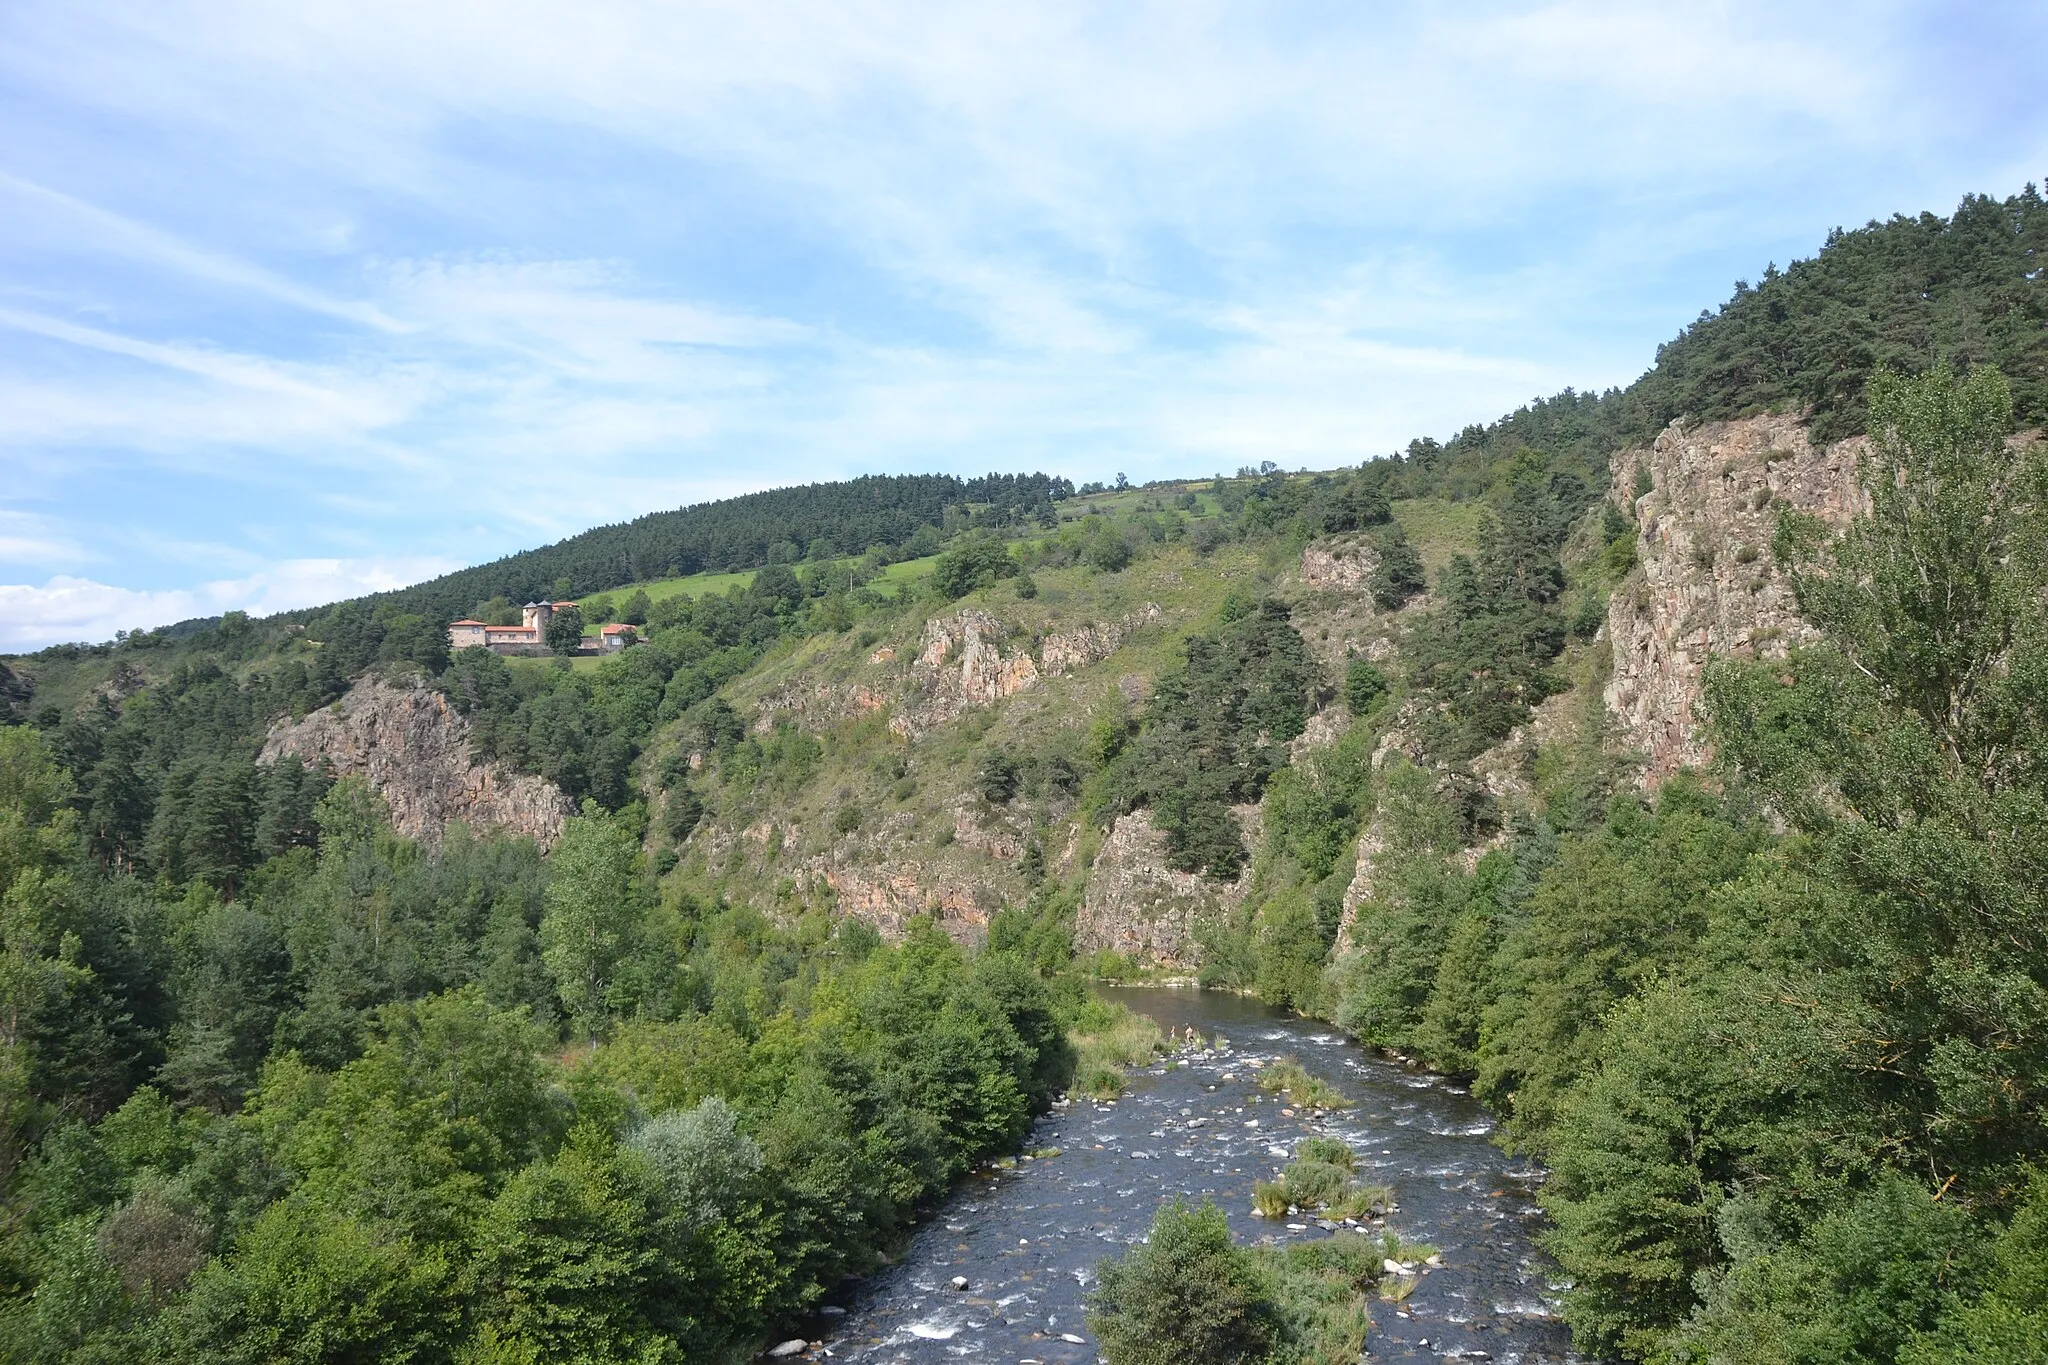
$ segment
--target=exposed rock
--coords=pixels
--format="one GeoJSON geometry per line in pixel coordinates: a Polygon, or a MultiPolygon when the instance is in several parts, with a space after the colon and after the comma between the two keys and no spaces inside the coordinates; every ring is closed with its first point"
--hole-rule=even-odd
{"type": "Polygon", "coordinates": [[[1006,657],[1000,650],[1006,627],[985,611],[969,607],[951,616],[935,618],[927,622],[923,647],[912,668],[911,701],[889,722],[892,731],[913,739],[956,718],[969,706],[983,706],[1040,684],[1040,674],[1029,653],[1021,652],[1006,657]]]}
{"type": "Polygon", "coordinates": [[[1339,946],[1349,944],[1353,927],[1362,908],[1373,896],[1380,862],[1390,845],[1389,832],[1383,819],[1376,813],[1361,832],[1355,851],[1354,873],[1344,895],[1338,934],[1339,946]]]}
{"type": "MultiPolygon", "coordinates": [[[[1203,875],[1180,872],[1170,867],[1165,835],[1142,809],[1118,818],[1095,858],[1076,923],[1076,946],[1084,951],[1107,949],[1172,968],[1192,967],[1198,956],[1193,930],[1198,920],[1240,907],[1252,881],[1249,866],[1234,883],[1219,883],[1203,875]]],[[[1259,839],[1259,807],[1232,808],[1251,845],[1259,839]]]]}
{"type": "Polygon", "coordinates": [[[990,915],[999,907],[993,889],[966,880],[947,877],[942,868],[914,860],[878,861],[836,857],[814,860],[823,879],[835,892],[839,909],[872,924],[887,940],[898,940],[913,919],[930,915],[954,940],[968,944],[984,939],[990,915]]]}
{"type": "Polygon", "coordinates": [[[1162,618],[1162,611],[1156,603],[1147,602],[1117,622],[1087,624],[1068,632],[1047,634],[1041,643],[1038,657],[1043,671],[1047,676],[1059,676],[1100,661],[1113,653],[1139,628],[1157,624],[1162,618]]]}
{"type": "Polygon", "coordinates": [[[1317,711],[1309,717],[1302,733],[1288,744],[1291,762],[1299,764],[1312,750],[1331,746],[1341,738],[1350,719],[1348,712],[1332,707],[1317,711]]]}
{"type": "Polygon", "coordinates": [[[997,861],[1014,863],[1021,855],[1024,848],[1020,836],[1007,829],[986,827],[971,806],[959,809],[955,814],[955,842],[997,861]]]}
{"type": "Polygon", "coordinates": [[[890,698],[865,685],[826,682],[808,685],[796,684],[768,693],[757,702],[760,714],[754,723],[755,733],[770,734],[785,712],[790,720],[816,725],[855,719],[890,706],[890,698]]]}
{"type": "Polygon", "coordinates": [[[469,722],[451,707],[445,695],[422,686],[399,688],[375,677],[365,677],[338,702],[295,723],[286,717],[271,727],[258,760],[268,764],[290,754],[310,763],[325,761],[337,776],[364,776],[390,806],[394,827],[403,835],[437,847],[448,823],[461,820],[474,827],[533,837],[546,850],[575,810],[566,793],[540,777],[511,773],[494,762],[476,760],[471,753],[469,722]]]}
{"type": "Polygon", "coordinates": [[[1379,563],[1379,553],[1367,535],[1348,533],[1313,542],[1303,550],[1300,569],[1302,585],[1311,590],[1357,592],[1365,590],[1379,563]]]}
{"type": "Polygon", "coordinates": [[[1790,417],[1768,416],[1691,427],[1673,422],[1649,448],[1614,455],[1612,497],[1623,506],[1633,504],[1641,531],[1638,570],[1610,598],[1607,628],[1613,650],[1613,672],[1604,694],[1619,745],[1646,758],[1645,785],[1655,785],[1680,767],[1700,765],[1709,758],[1698,715],[1702,670],[1712,656],[1777,657],[1812,633],[1796,612],[1789,584],[1773,564],[1770,547],[1779,509],[1787,506],[1843,524],[1864,504],[1856,470],[1866,437],[1814,448],[1801,424],[1790,417]],[[1637,498],[1637,469],[1647,469],[1652,489],[1637,498]]]}

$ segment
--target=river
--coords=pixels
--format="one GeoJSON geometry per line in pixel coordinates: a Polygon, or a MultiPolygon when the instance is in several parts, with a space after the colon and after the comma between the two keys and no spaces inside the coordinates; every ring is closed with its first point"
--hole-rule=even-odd
{"type": "Polygon", "coordinates": [[[1190,1054],[1132,1075],[1124,1097],[1112,1104],[1079,1099],[1038,1121],[1025,1148],[1060,1152],[972,1178],[914,1237],[901,1261],[860,1283],[845,1304],[814,1321],[811,1335],[832,1359],[865,1362],[1093,1362],[1098,1356],[1083,1315],[1094,1266],[1146,1234],[1157,1206],[1176,1195],[1215,1198],[1241,1239],[1325,1237],[1310,1218],[1290,1219],[1300,1230],[1250,1214],[1251,1183],[1274,1175],[1298,1139],[1323,1132],[1355,1147],[1362,1176],[1392,1187],[1397,1206],[1385,1225],[1439,1248],[1443,1265],[1424,1274],[1404,1305],[1374,1301],[1369,1360],[1572,1361],[1565,1327],[1554,1315],[1556,1273],[1531,1243],[1539,1168],[1509,1157],[1490,1141],[1494,1126],[1482,1106],[1456,1084],[1373,1055],[1322,1025],[1231,995],[1172,989],[1120,988],[1104,992],[1171,1029],[1225,1037],[1228,1049],[1190,1054]],[[1356,1103],[1321,1120],[1283,1115],[1284,1098],[1260,1094],[1251,1062],[1293,1057],[1356,1103]]]}

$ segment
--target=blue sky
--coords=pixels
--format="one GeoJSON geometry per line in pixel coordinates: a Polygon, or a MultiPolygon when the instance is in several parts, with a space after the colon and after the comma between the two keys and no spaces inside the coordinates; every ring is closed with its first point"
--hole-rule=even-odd
{"type": "Polygon", "coordinates": [[[1685,322],[1771,262],[1812,254],[1830,227],[2007,192],[2048,175],[2047,6],[1948,4],[1009,4],[439,2],[214,3],[30,0],[0,8],[0,650],[89,638],[234,607],[274,611],[402,583],[644,512],[758,488],[879,471],[1043,469],[1076,477],[1201,475],[1264,459],[1330,468],[1488,419],[1539,393],[1628,382],[1685,322]]]}

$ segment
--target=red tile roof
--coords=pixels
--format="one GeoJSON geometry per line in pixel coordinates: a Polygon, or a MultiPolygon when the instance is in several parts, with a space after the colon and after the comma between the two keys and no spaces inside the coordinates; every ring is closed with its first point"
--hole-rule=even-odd
{"type": "Polygon", "coordinates": [[[601,627],[601,634],[613,634],[631,632],[636,631],[635,627],[625,624],[608,624],[601,627]]]}
{"type": "Polygon", "coordinates": [[[473,620],[458,620],[450,623],[451,627],[463,627],[461,626],[474,627],[485,626],[484,622],[473,620]]]}

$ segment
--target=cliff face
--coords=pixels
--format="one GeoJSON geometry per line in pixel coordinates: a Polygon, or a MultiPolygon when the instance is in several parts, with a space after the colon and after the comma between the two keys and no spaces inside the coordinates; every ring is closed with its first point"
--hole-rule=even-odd
{"type": "Polygon", "coordinates": [[[365,677],[335,706],[311,713],[302,721],[279,720],[267,737],[258,761],[269,764],[289,754],[310,763],[326,761],[337,776],[362,776],[385,797],[398,832],[437,847],[448,823],[459,820],[477,829],[531,836],[546,850],[558,836],[574,809],[562,790],[539,777],[509,773],[494,763],[477,761],[471,753],[469,724],[441,694],[425,687],[397,688],[375,677],[365,677]]]}
{"type": "Polygon", "coordinates": [[[1027,651],[1002,652],[1007,628],[988,612],[968,608],[951,616],[934,618],[927,623],[921,651],[912,668],[908,704],[891,719],[891,729],[907,738],[914,738],[953,720],[969,707],[985,706],[1039,685],[1041,674],[1027,651]]]}
{"type": "Polygon", "coordinates": [[[971,608],[927,621],[920,652],[910,668],[901,706],[890,719],[891,730],[912,741],[959,718],[968,709],[987,707],[1016,694],[1039,687],[1045,678],[1062,676],[1094,664],[1114,653],[1137,627],[1158,623],[1162,610],[1149,602],[1118,621],[1083,625],[1066,632],[1047,633],[1037,643],[1038,658],[1034,659],[1028,634],[1012,643],[1010,628],[986,611],[971,608]]]}
{"type": "Polygon", "coordinates": [[[1607,626],[1614,666],[1604,694],[1615,744],[1647,759],[1644,781],[1653,786],[1678,769],[1707,761],[1698,709],[1703,668],[1714,655],[1777,658],[1811,632],[1797,614],[1788,583],[1773,565],[1770,546],[1779,510],[1788,506],[1842,525],[1863,505],[1856,470],[1865,437],[1816,448],[1800,423],[1789,417],[1768,416],[1689,427],[1674,422],[1647,450],[1623,451],[1612,458],[1612,498],[1622,507],[1633,505],[1640,529],[1638,570],[1610,598],[1607,626]]]}
{"type": "Polygon", "coordinates": [[[1379,555],[1369,536],[1361,533],[1345,533],[1325,538],[1309,545],[1303,551],[1300,568],[1301,583],[1308,590],[1362,592],[1366,590],[1379,563],[1379,555]]]}
{"type": "MultiPolygon", "coordinates": [[[[1169,866],[1165,835],[1143,809],[1118,818],[1093,862],[1077,919],[1075,941],[1079,951],[1112,950],[1140,960],[1170,968],[1191,969],[1200,957],[1193,933],[1198,920],[1238,908],[1250,886],[1249,866],[1234,883],[1219,883],[1202,875],[1179,872],[1169,866]]],[[[1237,807],[1232,811],[1253,847],[1259,838],[1259,808],[1237,807]]]]}

